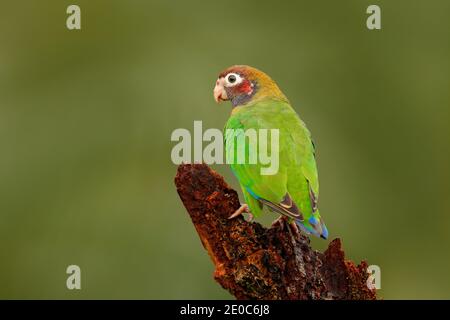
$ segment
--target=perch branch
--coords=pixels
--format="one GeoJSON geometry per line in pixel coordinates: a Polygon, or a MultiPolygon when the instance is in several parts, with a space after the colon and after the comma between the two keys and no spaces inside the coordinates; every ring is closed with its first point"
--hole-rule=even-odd
{"type": "Polygon", "coordinates": [[[214,279],[238,299],[376,299],[376,292],[367,288],[367,264],[364,260],[357,267],[353,262],[345,260],[340,239],[333,240],[325,252],[321,253],[312,249],[308,237],[303,235],[295,236],[290,229],[279,224],[268,229],[255,222],[247,222],[241,217],[231,220],[227,219],[240,205],[237,192],[229,187],[221,176],[204,164],[187,164],[179,166],[175,181],[178,193],[191,218],[203,245],[215,265],[214,279]]]}

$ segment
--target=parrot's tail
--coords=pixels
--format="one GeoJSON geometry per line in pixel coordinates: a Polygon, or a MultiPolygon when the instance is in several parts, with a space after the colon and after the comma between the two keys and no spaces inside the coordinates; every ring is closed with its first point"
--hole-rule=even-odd
{"type": "Polygon", "coordinates": [[[299,220],[295,220],[297,225],[301,230],[307,234],[311,234],[317,237],[319,237],[326,240],[328,237],[328,231],[326,226],[323,220],[320,216],[320,215],[315,216],[311,216],[308,220],[301,221],[299,220]]]}

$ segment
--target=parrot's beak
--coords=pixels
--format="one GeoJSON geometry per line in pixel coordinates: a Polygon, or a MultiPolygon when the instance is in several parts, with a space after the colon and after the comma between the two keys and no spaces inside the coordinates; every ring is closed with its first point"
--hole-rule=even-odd
{"type": "Polygon", "coordinates": [[[214,98],[217,103],[228,100],[227,94],[224,87],[224,78],[219,78],[216,82],[216,83],[213,93],[214,91],[214,98]]]}

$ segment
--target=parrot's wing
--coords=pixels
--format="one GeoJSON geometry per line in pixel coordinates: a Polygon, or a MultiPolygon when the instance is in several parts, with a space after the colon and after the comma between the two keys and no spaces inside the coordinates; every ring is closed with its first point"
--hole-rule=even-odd
{"type": "MultiPolygon", "coordinates": [[[[227,123],[225,130],[225,143],[227,160],[244,190],[253,197],[271,209],[279,213],[298,220],[303,220],[303,216],[298,206],[291,196],[288,191],[288,166],[282,162],[287,160],[282,156],[292,151],[292,139],[285,138],[286,134],[280,134],[279,149],[279,169],[274,175],[261,175],[261,169],[265,167],[258,160],[256,164],[242,163],[237,163],[237,156],[238,152],[245,152],[245,160],[251,159],[252,152],[258,152],[249,147],[249,143],[245,143],[245,150],[239,150],[239,139],[246,139],[245,132],[249,129],[277,129],[282,130],[283,120],[286,116],[282,110],[280,111],[279,102],[271,102],[278,105],[270,106],[260,105],[248,107],[245,111],[231,117],[227,123]],[[232,155],[233,159],[229,159],[229,155],[232,155]]],[[[271,143],[267,143],[268,154],[271,154],[271,143]]],[[[259,211],[256,207],[254,211],[259,211]]]]}
{"type": "Polygon", "coordinates": [[[285,196],[283,200],[283,201],[278,204],[276,204],[261,198],[260,201],[265,205],[272,209],[272,210],[277,212],[290,218],[296,219],[302,221],[304,220],[303,216],[295,203],[292,199],[288,192],[285,196]]]}
{"type": "Polygon", "coordinates": [[[297,224],[303,229],[307,231],[323,238],[327,238],[328,232],[319,212],[318,207],[319,185],[317,168],[315,158],[315,147],[311,139],[310,133],[301,119],[297,116],[293,118],[298,123],[291,125],[291,135],[293,150],[293,154],[295,154],[294,160],[288,170],[288,190],[293,196],[295,201],[304,214],[305,220],[303,224],[297,224]]]}
{"type": "Polygon", "coordinates": [[[295,165],[299,167],[293,169],[297,171],[300,167],[301,175],[307,182],[309,198],[311,206],[312,212],[316,212],[319,193],[319,186],[318,173],[315,158],[315,147],[311,139],[310,133],[303,122],[298,117],[299,124],[291,133],[292,142],[296,149],[296,153],[299,154],[300,159],[296,159],[295,165]]]}

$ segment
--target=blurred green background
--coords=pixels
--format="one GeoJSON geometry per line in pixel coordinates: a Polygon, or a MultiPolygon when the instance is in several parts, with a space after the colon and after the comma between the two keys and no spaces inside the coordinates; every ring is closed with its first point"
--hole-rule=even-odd
{"type": "MultiPolygon", "coordinates": [[[[348,258],[358,261],[363,259],[382,268],[380,296],[386,299],[411,298],[450,298],[450,169],[450,109],[450,36],[450,1],[368,1],[364,0],[275,2],[271,1],[136,1],[77,0],[69,1],[0,1],[0,298],[97,298],[188,299],[233,298],[212,280],[213,267],[177,195],[173,180],[177,168],[171,161],[171,132],[177,128],[193,129],[193,120],[203,120],[204,128],[222,128],[230,112],[230,105],[216,105],[211,94],[218,72],[232,64],[248,64],[264,70],[274,78],[310,128],[316,143],[321,190],[320,207],[332,237],[342,237],[348,258]],[[366,7],[372,3],[382,6],[382,31],[369,31],[366,27],[366,7]],[[67,290],[65,268],[72,263],[82,267],[82,290],[67,290]],[[82,11],[82,31],[66,30],[67,5],[78,4],[82,11]]],[[[238,186],[228,167],[217,165],[216,169],[235,187],[238,186]]],[[[328,241],[313,239],[314,247],[323,251],[328,241]]]]}

